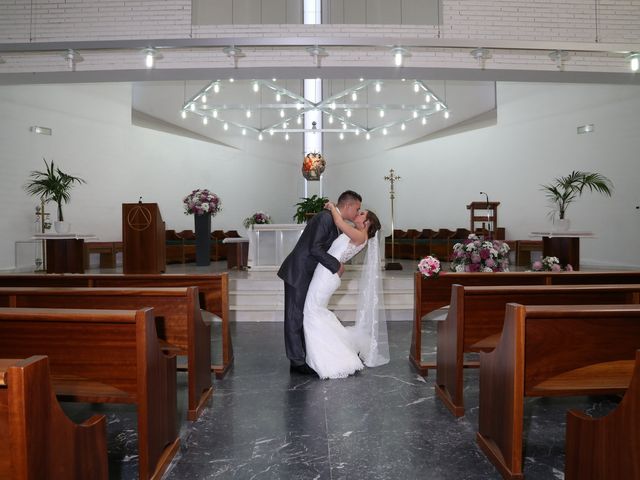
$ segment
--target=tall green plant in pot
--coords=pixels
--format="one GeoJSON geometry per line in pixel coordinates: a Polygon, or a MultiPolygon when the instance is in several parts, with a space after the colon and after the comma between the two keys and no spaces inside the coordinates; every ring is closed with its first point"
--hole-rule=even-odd
{"type": "Polygon", "coordinates": [[[87,183],[82,178],[70,175],[61,171],[60,168],[55,166],[52,160],[50,164],[44,159],[45,166],[45,171],[32,171],[30,175],[30,180],[26,183],[24,187],[27,193],[38,197],[44,202],[54,201],[57,205],[57,222],[55,222],[54,227],[58,233],[68,233],[70,226],[64,219],[62,205],[69,202],[71,189],[76,184],[87,183]]]}
{"type": "Polygon", "coordinates": [[[568,175],[555,178],[552,183],[541,186],[551,204],[551,210],[548,214],[557,225],[559,230],[569,230],[570,223],[566,216],[566,212],[568,207],[581,196],[583,192],[587,189],[591,192],[597,192],[611,197],[613,190],[613,184],[610,179],[601,174],[597,173],[578,171],[573,171],[568,175]]]}
{"type": "Polygon", "coordinates": [[[299,224],[306,222],[311,217],[322,210],[324,206],[329,200],[325,197],[320,197],[315,194],[311,197],[301,199],[302,201],[295,204],[297,208],[293,219],[299,224]]]}

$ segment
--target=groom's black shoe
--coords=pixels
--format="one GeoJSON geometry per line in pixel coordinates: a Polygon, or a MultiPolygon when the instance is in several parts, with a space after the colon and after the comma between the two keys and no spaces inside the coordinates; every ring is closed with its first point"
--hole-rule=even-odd
{"type": "Polygon", "coordinates": [[[305,375],[317,375],[317,374],[307,363],[300,365],[295,365],[291,364],[290,367],[290,372],[305,375]]]}

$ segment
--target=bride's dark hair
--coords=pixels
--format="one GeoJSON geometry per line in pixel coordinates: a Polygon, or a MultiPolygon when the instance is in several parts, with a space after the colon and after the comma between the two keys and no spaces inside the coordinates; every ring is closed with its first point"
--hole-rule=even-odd
{"type": "Polygon", "coordinates": [[[381,224],[376,214],[369,210],[367,210],[366,220],[369,221],[369,226],[367,232],[369,238],[373,238],[377,231],[381,229],[381,224]]]}

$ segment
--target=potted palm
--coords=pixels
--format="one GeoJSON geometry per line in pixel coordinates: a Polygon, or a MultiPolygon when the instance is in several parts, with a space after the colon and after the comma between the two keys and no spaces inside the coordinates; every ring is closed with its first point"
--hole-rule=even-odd
{"type": "Polygon", "coordinates": [[[70,191],[74,184],[86,183],[82,178],[66,174],[60,170],[60,168],[55,166],[52,160],[50,164],[43,158],[45,165],[45,171],[32,171],[30,175],[30,179],[26,184],[24,188],[30,194],[39,197],[42,202],[54,201],[57,205],[57,221],[53,224],[57,233],[68,233],[70,228],[70,224],[64,221],[62,207],[63,203],[68,203],[70,199],[70,191]]]}
{"type": "Polygon", "coordinates": [[[320,197],[314,194],[312,197],[302,198],[302,201],[295,204],[297,208],[293,218],[298,224],[304,223],[311,217],[322,210],[324,206],[329,200],[325,197],[320,197]]]}
{"type": "Polygon", "coordinates": [[[565,217],[567,208],[572,203],[581,196],[585,189],[606,195],[611,196],[613,189],[613,185],[610,179],[601,174],[597,173],[578,171],[572,171],[569,175],[555,178],[553,183],[541,186],[551,204],[551,209],[550,216],[555,222],[559,230],[564,231],[568,230],[570,225],[569,220],[565,217]]]}

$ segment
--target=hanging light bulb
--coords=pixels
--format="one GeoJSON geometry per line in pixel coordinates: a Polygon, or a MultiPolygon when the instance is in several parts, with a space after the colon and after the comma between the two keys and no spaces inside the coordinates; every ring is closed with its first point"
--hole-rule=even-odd
{"type": "Polygon", "coordinates": [[[403,63],[404,58],[410,56],[410,52],[406,49],[401,47],[395,47],[391,49],[391,51],[394,56],[394,63],[396,67],[401,67],[403,63]]]}
{"type": "Polygon", "coordinates": [[[331,110],[335,110],[336,108],[336,103],[334,102],[332,102],[330,106],[331,110]]]}
{"type": "Polygon", "coordinates": [[[286,122],[285,121],[282,125],[283,129],[287,129],[288,127],[288,123],[286,122]]]}
{"type": "Polygon", "coordinates": [[[355,134],[357,136],[361,135],[360,134],[360,130],[358,129],[356,129],[355,134]]]}
{"type": "Polygon", "coordinates": [[[258,136],[258,140],[261,141],[263,140],[263,135],[261,131],[258,136]]]}
{"type": "Polygon", "coordinates": [[[218,112],[217,110],[213,110],[212,114],[213,118],[217,118],[218,116],[218,112]]]}
{"type": "Polygon", "coordinates": [[[375,90],[377,93],[381,92],[381,82],[376,82],[375,85],[375,90]]]}
{"type": "Polygon", "coordinates": [[[201,102],[204,104],[208,103],[207,102],[207,95],[205,94],[203,94],[201,98],[201,102]]]}
{"type": "Polygon", "coordinates": [[[367,132],[365,136],[366,140],[370,140],[371,137],[370,132],[367,132]]]}
{"type": "Polygon", "coordinates": [[[301,110],[302,108],[302,104],[299,102],[297,102],[296,105],[296,110],[301,110]]]}
{"type": "Polygon", "coordinates": [[[436,106],[436,111],[441,111],[442,109],[442,105],[439,103],[437,103],[436,106]]]}
{"type": "Polygon", "coordinates": [[[447,110],[445,110],[444,114],[444,118],[447,119],[449,119],[450,115],[449,111],[447,110]]]}
{"type": "Polygon", "coordinates": [[[358,96],[356,91],[354,91],[353,93],[352,91],[351,97],[352,101],[357,101],[358,96]]]}
{"type": "Polygon", "coordinates": [[[204,116],[202,121],[203,125],[207,125],[208,123],[208,117],[204,116]]]}
{"type": "Polygon", "coordinates": [[[431,95],[430,94],[426,94],[425,99],[426,103],[430,103],[432,99],[431,95]]]}
{"type": "Polygon", "coordinates": [[[632,72],[637,72],[640,68],[640,53],[638,53],[634,52],[627,56],[628,61],[629,60],[630,64],[630,68],[632,72]]]}
{"type": "Polygon", "coordinates": [[[379,115],[382,119],[385,115],[385,113],[384,109],[380,109],[379,114],[379,115]]]}
{"type": "Polygon", "coordinates": [[[226,121],[223,125],[223,128],[226,132],[229,128],[229,126],[227,122],[226,121]]]}
{"type": "Polygon", "coordinates": [[[234,83],[234,78],[229,78],[229,82],[232,83],[234,83]]]}
{"type": "Polygon", "coordinates": [[[285,141],[289,141],[290,136],[289,135],[287,132],[285,135],[285,141]]]}
{"type": "Polygon", "coordinates": [[[413,113],[413,117],[414,119],[418,117],[418,113],[417,110],[414,110],[413,113]]]}
{"type": "Polygon", "coordinates": [[[365,80],[363,78],[359,78],[359,81],[362,82],[365,80]]]}
{"type": "Polygon", "coordinates": [[[406,127],[405,123],[403,122],[401,125],[401,130],[404,131],[405,131],[406,127]]]}
{"type": "Polygon", "coordinates": [[[281,109],[280,112],[280,117],[283,118],[284,118],[285,114],[284,109],[281,109]]]}
{"type": "Polygon", "coordinates": [[[340,140],[344,140],[344,134],[341,132],[339,135],[340,140]]]}
{"type": "Polygon", "coordinates": [[[347,129],[347,125],[344,121],[342,124],[342,129],[345,130],[347,129]]]}
{"type": "Polygon", "coordinates": [[[426,125],[427,124],[427,120],[426,116],[421,118],[423,119],[421,120],[422,124],[422,125],[426,125]]]}
{"type": "Polygon", "coordinates": [[[388,131],[386,127],[384,128],[383,129],[383,135],[387,135],[388,131]]]}
{"type": "Polygon", "coordinates": [[[246,112],[246,116],[247,118],[251,118],[252,114],[251,110],[249,108],[246,112]]]}
{"type": "Polygon", "coordinates": [[[242,131],[242,135],[245,136],[246,134],[246,128],[243,128],[242,131]]]}
{"type": "Polygon", "coordinates": [[[281,100],[281,94],[282,93],[278,92],[276,93],[276,97],[275,97],[277,102],[280,102],[281,100]]]}
{"type": "Polygon", "coordinates": [[[147,48],[143,49],[143,53],[145,54],[145,64],[148,69],[153,68],[154,64],[154,60],[158,55],[158,53],[156,49],[152,47],[147,48]]]}
{"type": "Polygon", "coordinates": [[[296,120],[297,124],[300,125],[301,125],[302,121],[302,116],[298,116],[296,120]]]}
{"type": "Polygon", "coordinates": [[[220,92],[220,86],[219,82],[215,82],[213,85],[213,90],[216,94],[220,92]]]}
{"type": "Polygon", "coordinates": [[[187,115],[186,111],[184,109],[183,111],[182,109],[181,114],[182,119],[186,119],[187,115]]]}
{"type": "Polygon", "coordinates": [[[275,130],[271,129],[269,131],[270,136],[273,136],[274,135],[274,131],[275,130]]]}
{"type": "Polygon", "coordinates": [[[260,89],[259,83],[258,82],[254,82],[253,85],[253,89],[254,93],[258,93],[260,89]]]}
{"type": "Polygon", "coordinates": [[[420,89],[420,86],[418,82],[414,82],[413,87],[415,93],[419,93],[420,89]]]}
{"type": "Polygon", "coordinates": [[[352,111],[349,109],[348,108],[345,112],[346,116],[350,118],[352,115],[352,111]]]}
{"type": "Polygon", "coordinates": [[[195,111],[195,104],[193,103],[190,104],[190,109],[192,112],[195,111]]]}
{"type": "Polygon", "coordinates": [[[333,115],[329,115],[328,120],[329,123],[332,124],[334,120],[333,115]]]}

